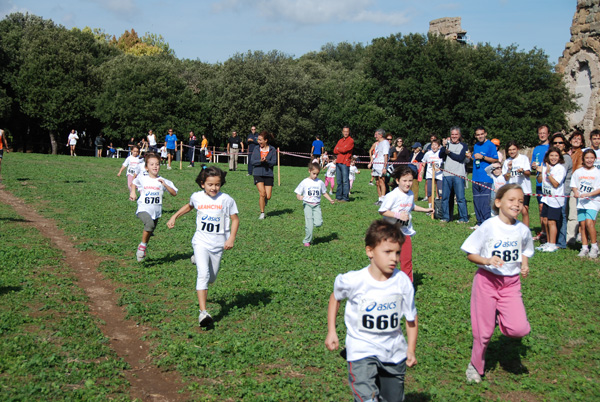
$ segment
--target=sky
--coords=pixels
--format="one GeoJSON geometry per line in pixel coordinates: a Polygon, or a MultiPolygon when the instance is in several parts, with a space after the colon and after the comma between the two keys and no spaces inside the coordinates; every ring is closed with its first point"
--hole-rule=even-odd
{"type": "Polygon", "coordinates": [[[430,20],[445,17],[461,17],[463,29],[472,43],[488,43],[505,47],[515,43],[520,50],[543,49],[552,64],[556,64],[570,38],[570,28],[578,0],[284,0],[7,0],[0,0],[0,13],[2,17],[14,12],[27,12],[53,21],[68,28],[101,28],[105,33],[119,37],[126,30],[134,29],[140,36],[147,32],[161,35],[180,59],[200,60],[211,64],[225,61],[237,53],[277,50],[296,58],[313,51],[319,51],[324,44],[342,42],[370,44],[373,39],[400,33],[427,33],[430,20]]]}

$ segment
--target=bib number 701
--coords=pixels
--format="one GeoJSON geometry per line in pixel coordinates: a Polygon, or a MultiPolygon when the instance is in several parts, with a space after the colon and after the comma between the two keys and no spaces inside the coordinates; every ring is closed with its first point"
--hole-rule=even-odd
{"type": "Polygon", "coordinates": [[[212,223],[202,222],[202,225],[201,230],[207,232],[211,232],[211,233],[215,231],[215,229],[218,234],[220,228],[220,224],[216,224],[216,225],[212,223]]]}
{"type": "Polygon", "coordinates": [[[517,261],[518,261],[519,257],[519,251],[518,249],[514,249],[512,250],[505,250],[501,252],[500,250],[496,250],[492,251],[492,256],[497,256],[501,258],[504,262],[517,261]]]}
{"type": "Polygon", "coordinates": [[[398,313],[394,313],[390,316],[386,315],[379,315],[375,320],[375,317],[367,314],[363,315],[362,320],[362,324],[365,329],[373,329],[376,327],[377,330],[385,330],[389,328],[393,329],[397,328],[399,319],[398,317],[398,313]]]}

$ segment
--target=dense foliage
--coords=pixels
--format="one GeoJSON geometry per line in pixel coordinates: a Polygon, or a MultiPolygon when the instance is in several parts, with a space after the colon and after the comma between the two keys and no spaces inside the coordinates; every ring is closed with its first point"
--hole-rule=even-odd
{"type": "Polygon", "coordinates": [[[206,134],[212,145],[221,145],[233,129],[245,134],[251,125],[273,132],[279,145],[287,149],[308,150],[314,135],[320,134],[330,150],[339,137],[342,125],[350,126],[359,151],[368,149],[375,129],[380,127],[407,138],[408,142],[425,140],[429,133],[445,134],[450,126],[460,125],[469,140],[475,126],[484,125],[492,136],[504,141],[517,138],[526,146],[536,142],[536,126],[545,122],[554,130],[567,129],[565,113],[575,108],[572,97],[542,50],[521,51],[514,46],[504,48],[485,45],[469,46],[422,34],[396,35],[375,39],[367,46],[344,43],[324,45],[320,52],[313,52],[296,59],[277,51],[237,54],[221,64],[209,64],[196,60],[178,60],[163,38],[149,33],[140,38],[133,29],[116,39],[97,29],[70,30],[34,15],[15,13],[4,18],[0,23],[0,124],[6,129],[16,149],[59,152],[56,145],[64,141],[71,128],[88,133],[82,140],[91,147],[93,138],[101,131],[119,146],[132,136],[139,139],[151,128],[162,136],[170,126],[182,137],[190,130],[206,134]]]}

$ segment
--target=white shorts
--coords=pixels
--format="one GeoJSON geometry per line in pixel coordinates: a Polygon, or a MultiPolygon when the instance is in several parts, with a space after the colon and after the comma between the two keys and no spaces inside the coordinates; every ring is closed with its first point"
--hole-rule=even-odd
{"type": "Polygon", "coordinates": [[[210,252],[201,244],[193,244],[194,256],[197,268],[197,279],[196,290],[204,290],[208,289],[208,284],[215,282],[220,267],[220,263],[223,252],[223,248],[218,252],[210,252]]]}
{"type": "Polygon", "coordinates": [[[384,166],[382,162],[378,162],[380,163],[375,163],[372,168],[372,171],[371,175],[375,177],[379,177],[383,176],[383,168],[384,166]]]}

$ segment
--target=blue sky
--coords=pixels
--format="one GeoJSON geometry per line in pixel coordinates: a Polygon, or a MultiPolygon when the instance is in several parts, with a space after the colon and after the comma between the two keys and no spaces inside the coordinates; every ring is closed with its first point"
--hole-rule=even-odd
{"type": "Polygon", "coordinates": [[[571,22],[576,9],[576,0],[329,0],[77,0],[0,0],[0,13],[2,17],[13,12],[27,12],[49,19],[68,28],[100,28],[109,34],[119,36],[126,30],[135,29],[140,35],[149,32],[162,35],[179,58],[197,59],[211,63],[222,62],[238,52],[278,50],[297,58],[310,51],[318,51],[323,44],[344,42],[370,44],[372,39],[398,33],[426,33],[431,19],[462,16],[462,26],[472,42],[506,46],[516,43],[520,49],[530,50],[534,47],[543,49],[552,63],[556,63],[570,37],[571,22]]]}

